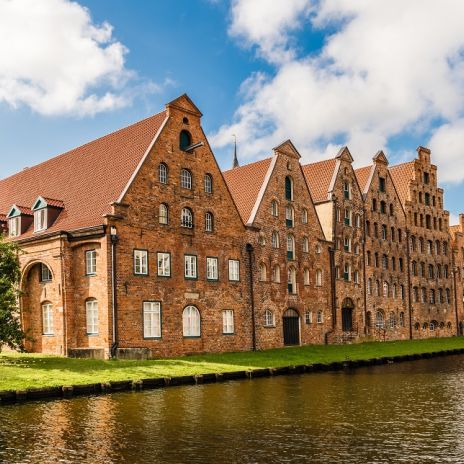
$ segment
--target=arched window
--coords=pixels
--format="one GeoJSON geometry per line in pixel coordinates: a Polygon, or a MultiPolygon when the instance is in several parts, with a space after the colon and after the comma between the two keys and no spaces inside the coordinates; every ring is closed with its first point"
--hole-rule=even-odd
{"type": "Polygon", "coordinates": [[[44,302],[42,305],[42,312],[43,330],[43,334],[46,335],[54,335],[53,312],[52,304],[49,302],[44,302]]]}
{"type": "Polygon", "coordinates": [[[307,224],[308,222],[308,212],[306,208],[303,208],[302,213],[302,222],[303,224],[307,224]]]}
{"type": "Polygon", "coordinates": [[[181,214],[181,226],[187,228],[193,228],[193,214],[190,208],[183,208],[181,214]]]}
{"type": "Polygon", "coordinates": [[[214,217],[212,213],[210,212],[206,212],[205,215],[205,231],[208,232],[212,232],[214,229],[214,217]]]}
{"type": "Polygon", "coordinates": [[[322,250],[322,248],[320,244],[317,244],[315,249],[316,253],[317,254],[321,254],[322,250]]]}
{"type": "Polygon", "coordinates": [[[404,312],[400,312],[399,317],[399,324],[401,328],[405,327],[405,325],[404,312]]]}
{"type": "Polygon", "coordinates": [[[179,146],[182,151],[186,151],[186,150],[191,144],[191,137],[190,133],[186,130],[182,130],[180,133],[179,140],[179,146]]]}
{"type": "Polygon", "coordinates": [[[317,322],[318,324],[322,324],[323,322],[323,314],[322,310],[319,310],[317,313],[317,322]]]}
{"type": "Polygon", "coordinates": [[[368,295],[372,295],[372,280],[373,279],[369,278],[367,284],[367,293],[368,295]]]}
{"type": "Polygon", "coordinates": [[[316,272],[316,286],[322,286],[322,271],[321,269],[317,269],[316,272]]]}
{"type": "Polygon", "coordinates": [[[393,284],[392,289],[392,298],[395,299],[397,298],[397,284],[395,284],[397,283],[393,284]]]}
{"type": "Polygon", "coordinates": [[[420,324],[419,323],[415,323],[414,327],[416,331],[420,329],[420,324]]]}
{"type": "Polygon", "coordinates": [[[186,307],[183,311],[183,337],[200,337],[200,326],[201,328],[200,314],[198,310],[195,306],[189,306],[186,307]]]}
{"type": "Polygon", "coordinates": [[[358,214],[356,214],[355,217],[355,226],[356,228],[360,228],[361,226],[361,216],[358,214]]]}
{"type": "Polygon", "coordinates": [[[309,251],[309,242],[308,237],[303,237],[303,244],[302,249],[303,247],[303,252],[308,253],[309,251]]]}
{"type": "Polygon", "coordinates": [[[52,280],[52,274],[50,269],[46,264],[42,263],[40,265],[40,282],[51,282],[52,280]]]}
{"type": "Polygon", "coordinates": [[[295,269],[292,265],[288,270],[288,293],[293,294],[297,293],[296,292],[296,271],[295,269]]]}
{"type": "Polygon", "coordinates": [[[375,292],[375,296],[380,296],[380,284],[379,280],[376,281],[375,292]]]}
{"type": "Polygon", "coordinates": [[[380,310],[379,310],[376,312],[375,325],[377,329],[381,329],[384,328],[385,323],[384,322],[384,316],[382,311],[380,310]]]}
{"type": "Polygon", "coordinates": [[[383,284],[383,296],[386,298],[390,297],[389,296],[389,284],[385,281],[383,284]]]}
{"type": "Polygon", "coordinates": [[[204,189],[206,193],[212,193],[213,189],[213,180],[211,175],[209,174],[205,174],[204,181],[204,189]]]}
{"type": "Polygon", "coordinates": [[[280,267],[279,265],[275,265],[272,270],[272,280],[277,283],[280,283],[280,267]]]}
{"type": "Polygon", "coordinates": [[[395,313],[391,312],[389,316],[389,325],[391,329],[394,329],[396,326],[396,318],[395,313]]]}
{"type": "Polygon", "coordinates": [[[278,204],[276,200],[272,200],[271,205],[271,210],[272,216],[277,217],[278,217],[279,212],[278,209],[278,204]]]}
{"type": "Polygon", "coordinates": [[[86,316],[87,334],[98,334],[99,330],[98,315],[98,303],[96,299],[90,299],[86,301],[86,316]]]}
{"type": "Polygon", "coordinates": [[[187,189],[192,189],[192,175],[190,171],[186,169],[181,169],[181,187],[187,189]]]}
{"type": "Polygon", "coordinates": [[[167,184],[168,180],[168,169],[166,164],[164,163],[160,163],[159,168],[159,182],[163,184],[167,184]]]}
{"type": "Polygon", "coordinates": [[[446,301],[445,299],[446,304],[450,304],[451,297],[451,293],[449,288],[447,288],[446,291],[446,301]]]}
{"type": "Polygon", "coordinates": [[[291,177],[290,176],[286,176],[285,181],[285,196],[286,200],[293,200],[293,181],[291,177]]]}
{"type": "Polygon", "coordinates": [[[309,269],[305,268],[304,271],[304,285],[309,285],[310,283],[310,274],[309,269]]]}
{"type": "Polygon", "coordinates": [[[421,288],[421,302],[423,303],[427,303],[427,292],[426,288],[422,287],[424,288],[421,288]]]}
{"type": "Polygon", "coordinates": [[[275,325],[274,318],[274,313],[270,310],[265,310],[264,315],[264,326],[267,327],[272,327],[275,325]]]}
{"type": "Polygon", "coordinates": [[[290,261],[291,260],[295,259],[295,252],[294,254],[295,246],[295,242],[294,238],[292,234],[288,234],[287,239],[287,257],[290,261]]]}
{"type": "Polygon", "coordinates": [[[266,266],[264,263],[260,263],[259,268],[260,281],[266,281],[267,279],[267,271],[266,266]]]}
{"type": "Polygon", "coordinates": [[[272,247],[276,249],[277,249],[280,247],[280,243],[279,236],[278,232],[274,231],[272,233],[272,237],[271,239],[272,243],[272,247]]]}
{"type": "Polygon", "coordinates": [[[288,205],[286,207],[286,226],[289,227],[293,227],[294,223],[294,210],[292,206],[288,205]]]}
{"type": "Polygon", "coordinates": [[[159,207],[159,223],[162,224],[167,225],[169,221],[169,210],[168,205],[164,204],[166,203],[161,203],[159,207]]]}

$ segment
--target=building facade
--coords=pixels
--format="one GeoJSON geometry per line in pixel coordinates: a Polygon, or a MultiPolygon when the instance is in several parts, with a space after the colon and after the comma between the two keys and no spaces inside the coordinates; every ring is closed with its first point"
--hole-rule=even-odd
{"type": "Polygon", "coordinates": [[[459,332],[460,336],[464,334],[464,214],[460,214],[459,219],[459,225],[451,226],[450,229],[452,242],[453,264],[453,274],[454,294],[459,332]]]}
{"type": "Polygon", "coordinates": [[[450,232],[441,189],[437,187],[437,172],[428,150],[420,147],[418,160],[390,168],[383,152],[375,156],[373,165],[353,171],[353,157],[345,146],[334,159],[302,166],[297,148],[288,140],[275,148],[271,157],[248,165],[221,172],[201,126],[201,113],[186,94],[167,104],[164,111],[0,181],[0,232],[20,247],[21,287],[20,313],[28,351],[77,356],[161,357],[193,353],[250,350],[313,343],[343,343],[366,339],[397,339],[455,335],[464,316],[462,306],[463,286],[463,222],[450,232]]]}

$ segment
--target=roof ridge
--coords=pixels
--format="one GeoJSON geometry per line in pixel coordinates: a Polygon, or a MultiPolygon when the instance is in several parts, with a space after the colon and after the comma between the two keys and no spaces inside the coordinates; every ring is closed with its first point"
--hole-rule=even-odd
{"type": "Polygon", "coordinates": [[[223,175],[230,172],[237,172],[241,170],[243,170],[243,168],[249,167],[265,161],[267,161],[273,158],[273,156],[269,156],[271,157],[264,158],[260,160],[254,161],[250,163],[238,166],[238,167],[227,169],[229,170],[222,171],[223,175]]]}
{"type": "Polygon", "coordinates": [[[334,158],[326,158],[328,159],[320,160],[315,162],[303,164],[302,166],[303,168],[307,166],[314,166],[318,164],[320,164],[331,161],[336,161],[336,159],[334,158]]]}
{"type": "Polygon", "coordinates": [[[409,164],[413,164],[415,161],[416,160],[412,160],[410,161],[409,161],[401,163],[394,165],[389,166],[388,170],[389,169],[393,169],[404,166],[409,164]]]}

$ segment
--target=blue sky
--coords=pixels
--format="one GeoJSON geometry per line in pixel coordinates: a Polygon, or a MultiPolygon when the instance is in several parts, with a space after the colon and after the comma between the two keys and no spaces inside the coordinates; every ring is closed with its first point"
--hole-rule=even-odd
{"type": "Polygon", "coordinates": [[[83,1],[73,4],[65,0],[42,0],[26,5],[25,0],[0,1],[0,54],[6,58],[0,68],[0,178],[8,175],[159,111],[170,100],[186,91],[204,113],[203,123],[222,168],[230,167],[232,134],[238,134],[239,154],[245,163],[269,154],[273,146],[291,137],[307,162],[335,155],[340,144],[348,144],[359,165],[367,164],[378,149],[384,149],[393,164],[412,158],[419,144],[431,146],[446,192],[446,205],[455,216],[462,208],[464,169],[462,150],[464,143],[464,76],[462,28],[459,19],[464,11],[457,1],[437,10],[433,0],[410,0],[407,7],[396,0],[363,3],[337,0],[233,0],[167,0],[145,1],[111,0],[83,1]],[[414,22],[422,24],[426,34],[414,29],[414,22]]]}

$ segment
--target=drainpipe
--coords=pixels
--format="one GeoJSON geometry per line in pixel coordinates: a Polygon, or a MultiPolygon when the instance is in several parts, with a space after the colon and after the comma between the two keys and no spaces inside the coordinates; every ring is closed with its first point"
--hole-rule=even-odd
{"type": "Polygon", "coordinates": [[[111,227],[110,231],[111,249],[111,279],[112,301],[112,336],[111,355],[112,359],[116,357],[116,351],[118,347],[117,315],[117,277],[116,254],[116,246],[118,242],[119,238],[117,235],[116,227],[111,227]]]}
{"type": "Polygon", "coordinates": [[[452,251],[452,256],[453,276],[454,298],[455,313],[456,323],[456,335],[458,336],[460,335],[459,324],[458,304],[457,301],[458,296],[457,295],[457,268],[455,265],[455,253],[453,249],[452,251]]]}
{"type": "Polygon", "coordinates": [[[256,325],[255,316],[254,297],[253,274],[253,247],[251,243],[246,243],[246,250],[248,254],[249,264],[249,274],[250,296],[251,312],[252,334],[252,350],[256,352],[256,325]]]}
{"type": "Polygon", "coordinates": [[[68,332],[67,320],[66,297],[67,288],[66,277],[66,267],[64,261],[64,250],[63,243],[64,237],[62,234],[60,237],[60,254],[61,276],[61,291],[63,314],[63,354],[68,357],[68,344],[67,340],[68,332]]]}
{"type": "Polygon", "coordinates": [[[406,248],[407,264],[406,262],[407,268],[407,277],[408,297],[408,301],[409,323],[409,337],[412,341],[413,338],[412,321],[412,305],[411,290],[412,292],[411,285],[411,268],[410,245],[410,232],[408,228],[406,230],[406,248]]]}

